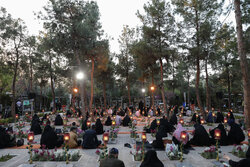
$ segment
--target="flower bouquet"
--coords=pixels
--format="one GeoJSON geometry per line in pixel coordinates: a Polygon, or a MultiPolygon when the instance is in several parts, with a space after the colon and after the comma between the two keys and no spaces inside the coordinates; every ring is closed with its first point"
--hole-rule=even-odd
{"type": "Polygon", "coordinates": [[[142,149],[139,145],[138,147],[137,145],[136,150],[134,154],[131,150],[130,153],[133,157],[134,161],[142,161],[143,158],[142,149]]]}
{"type": "Polygon", "coordinates": [[[241,145],[243,146],[239,145],[238,146],[236,145],[235,144],[232,150],[232,154],[240,158],[245,158],[247,157],[245,157],[246,155],[246,154],[248,147],[246,144],[241,145]]]}
{"type": "Polygon", "coordinates": [[[117,129],[111,129],[109,134],[109,138],[111,138],[111,140],[115,140],[113,139],[117,138],[117,136],[119,129],[115,128],[117,129]]]}
{"type": "Polygon", "coordinates": [[[99,157],[98,161],[104,160],[104,159],[108,158],[108,152],[107,148],[102,149],[101,152],[98,148],[95,153],[98,155],[99,155],[99,157]]]}
{"type": "Polygon", "coordinates": [[[201,153],[201,157],[202,156],[207,159],[216,159],[217,155],[216,149],[215,146],[209,146],[211,147],[207,147],[203,150],[205,151],[201,153]]]}
{"type": "Polygon", "coordinates": [[[172,144],[167,144],[166,149],[166,154],[170,160],[180,160],[181,156],[181,152],[179,152],[178,147],[178,145],[172,144]]]}

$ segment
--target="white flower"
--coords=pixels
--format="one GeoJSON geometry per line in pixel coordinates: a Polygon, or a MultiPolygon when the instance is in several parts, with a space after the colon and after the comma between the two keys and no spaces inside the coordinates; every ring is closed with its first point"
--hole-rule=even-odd
{"type": "Polygon", "coordinates": [[[211,148],[207,147],[203,150],[206,152],[210,150],[210,149],[211,148]]]}
{"type": "Polygon", "coordinates": [[[169,155],[170,157],[174,156],[174,153],[172,151],[169,155]]]}

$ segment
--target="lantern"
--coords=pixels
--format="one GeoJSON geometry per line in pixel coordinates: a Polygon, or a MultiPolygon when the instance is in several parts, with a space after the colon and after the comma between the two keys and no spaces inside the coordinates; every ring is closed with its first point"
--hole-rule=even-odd
{"type": "Polygon", "coordinates": [[[221,132],[220,129],[215,129],[214,134],[215,139],[218,140],[219,140],[221,136],[221,132]]]}
{"type": "Polygon", "coordinates": [[[90,127],[91,122],[88,120],[86,124],[87,124],[88,127],[90,127]]]}
{"type": "Polygon", "coordinates": [[[215,113],[212,113],[212,116],[215,117],[215,113]]]}
{"type": "Polygon", "coordinates": [[[205,122],[205,120],[203,119],[201,119],[201,124],[204,124],[205,122]]]}
{"type": "Polygon", "coordinates": [[[141,136],[143,142],[146,142],[147,140],[147,138],[146,133],[143,132],[141,136]]]}
{"type": "Polygon", "coordinates": [[[181,118],[179,122],[180,124],[184,124],[184,120],[181,118]]]}
{"type": "Polygon", "coordinates": [[[152,116],[148,115],[148,119],[149,118],[152,116]]]}
{"type": "Polygon", "coordinates": [[[31,131],[28,135],[27,139],[30,143],[31,142],[34,140],[34,133],[32,132],[31,131]]]}
{"type": "Polygon", "coordinates": [[[182,114],[179,114],[180,119],[182,116],[182,114]]]}
{"type": "Polygon", "coordinates": [[[160,120],[157,120],[156,122],[159,127],[160,124],[160,120]]]}
{"type": "Polygon", "coordinates": [[[80,119],[83,119],[83,116],[80,116],[80,119]]]}
{"type": "Polygon", "coordinates": [[[154,88],[156,87],[152,86],[150,87],[151,91],[154,91],[156,89],[154,88]]]}
{"type": "Polygon", "coordinates": [[[108,133],[104,133],[103,136],[103,142],[106,143],[109,141],[109,134],[108,133]]]}
{"type": "Polygon", "coordinates": [[[18,114],[16,114],[15,117],[17,120],[19,118],[18,114]]]}
{"type": "Polygon", "coordinates": [[[131,115],[130,119],[133,120],[133,117],[131,115]]]}
{"type": "Polygon", "coordinates": [[[46,118],[49,119],[49,115],[48,114],[46,118]]]}
{"type": "Polygon", "coordinates": [[[115,120],[112,121],[112,126],[115,126],[116,124],[115,120]]]}
{"type": "Polygon", "coordinates": [[[69,133],[65,133],[64,136],[64,141],[67,142],[70,140],[70,134],[69,133]]]}
{"type": "Polygon", "coordinates": [[[78,88],[74,88],[73,91],[74,93],[78,93],[78,88]]]}
{"type": "Polygon", "coordinates": [[[186,141],[185,140],[187,136],[187,132],[186,131],[182,131],[181,133],[181,137],[180,135],[182,141],[186,141]]]}
{"type": "Polygon", "coordinates": [[[200,117],[199,116],[196,112],[196,118],[200,117]]]}
{"type": "Polygon", "coordinates": [[[142,111],[142,115],[146,114],[144,113],[146,112],[142,111]]]}
{"type": "Polygon", "coordinates": [[[132,114],[131,110],[129,113],[130,117],[132,114]]]}
{"type": "Polygon", "coordinates": [[[158,115],[158,111],[156,111],[156,115],[158,115]]]}
{"type": "Polygon", "coordinates": [[[229,116],[227,117],[230,117],[231,113],[229,111],[227,115],[229,116]]]}
{"type": "Polygon", "coordinates": [[[248,129],[248,139],[250,139],[250,129],[248,129]]]}
{"type": "Polygon", "coordinates": [[[227,122],[227,118],[225,116],[224,121],[225,125],[227,122]]]}

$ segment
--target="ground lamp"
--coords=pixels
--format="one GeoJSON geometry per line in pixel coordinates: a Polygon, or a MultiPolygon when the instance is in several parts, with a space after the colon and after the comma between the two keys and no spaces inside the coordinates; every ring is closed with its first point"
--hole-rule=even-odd
{"type": "Polygon", "coordinates": [[[46,118],[46,119],[50,120],[48,119],[50,118],[48,114],[46,118]]]}
{"type": "Polygon", "coordinates": [[[215,129],[214,133],[214,137],[216,140],[216,146],[217,152],[217,156],[216,160],[219,161],[219,155],[218,142],[219,141],[221,137],[221,133],[220,129],[215,129]]]}
{"type": "Polygon", "coordinates": [[[112,126],[115,126],[116,124],[115,120],[112,121],[112,126]]]}
{"type": "Polygon", "coordinates": [[[182,114],[179,114],[180,119],[182,116],[182,114]]]}
{"type": "Polygon", "coordinates": [[[74,88],[73,91],[74,93],[78,93],[78,88],[74,88]]]}
{"type": "Polygon", "coordinates": [[[19,116],[17,113],[15,116],[15,117],[18,121],[19,116]]]}
{"type": "Polygon", "coordinates": [[[158,115],[158,111],[156,111],[156,117],[158,115]]]}
{"type": "Polygon", "coordinates": [[[104,133],[103,136],[103,141],[106,148],[106,146],[109,140],[109,133],[104,133]]]}
{"type": "Polygon", "coordinates": [[[227,114],[227,115],[229,118],[231,114],[230,113],[229,111],[227,114]]]}
{"type": "Polygon", "coordinates": [[[183,125],[184,124],[184,120],[181,118],[179,122],[179,123],[183,125]]]}
{"type": "Polygon", "coordinates": [[[198,123],[198,117],[199,117],[198,113],[196,113],[196,123],[198,123]]]}
{"type": "Polygon", "coordinates": [[[228,121],[226,117],[224,119],[224,123],[225,125],[228,121]]]}
{"type": "Polygon", "coordinates": [[[70,134],[69,133],[65,133],[64,135],[65,147],[64,147],[66,155],[66,164],[69,164],[69,159],[68,152],[69,150],[68,143],[70,139],[70,134]]]}
{"type": "Polygon", "coordinates": [[[181,152],[180,162],[183,162],[183,144],[185,141],[187,136],[187,132],[186,131],[182,131],[181,134],[180,139],[181,137],[181,144],[180,148],[181,152]]]}
{"type": "Polygon", "coordinates": [[[203,123],[204,125],[205,121],[202,117],[201,122],[202,125],[203,123]]]}
{"type": "Polygon", "coordinates": [[[90,128],[91,122],[88,120],[86,123],[88,128],[90,128]]]}
{"type": "Polygon", "coordinates": [[[152,85],[150,88],[151,91],[154,91],[155,89],[154,85],[153,87],[152,85]]]}
{"type": "Polygon", "coordinates": [[[160,120],[158,119],[156,122],[158,127],[160,124],[160,120]]]}
{"type": "Polygon", "coordinates": [[[29,148],[28,146],[29,152],[28,153],[30,154],[30,158],[29,163],[32,164],[32,146],[33,148],[32,143],[34,139],[34,133],[32,132],[30,132],[27,137],[29,148]]]}
{"type": "Polygon", "coordinates": [[[144,145],[147,140],[147,137],[145,132],[143,132],[141,136],[142,142],[142,160],[144,160],[144,156],[145,152],[144,145]]]}
{"type": "Polygon", "coordinates": [[[250,147],[250,129],[247,130],[248,140],[248,144],[250,147]]]}
{"type": "Polygon", "coordinates": [[[145,113],[143,110],[142,113],[143,117],[145,113]]]}
{"type": "Polygon", "coordinates": [[[130,117],[132,114],[131,110],[129,113],[130,117]]]}
{"type": "Polygon", "coordinates": [[[83,116],[80,116],[80,119],[83,119],[83,116]]]}

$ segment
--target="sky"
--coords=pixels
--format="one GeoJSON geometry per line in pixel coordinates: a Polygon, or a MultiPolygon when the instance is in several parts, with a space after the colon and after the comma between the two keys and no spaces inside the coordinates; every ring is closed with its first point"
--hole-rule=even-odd
{"type": "MultiPolygon", "coordinates": [[[[110,42],[110,46],[111,52],[119,53],[119,46],[118,39],[120,35],[124,25],[129,25],[129,27],[134,28],[142,23],[140,21],[135,14],[138,10],[143,13],[143,5],[149,0],[95,0],[98,4],[101,16],[101,21],[104,32],[111,38],[110,42]]],[[[26,24],[28,28],[30,35],[38,35],[39,31],[43,29],[41,23],[35,18],[34,13],[41,11],[43,6],[45,6],[48,0],[0,0],[0,6],[6,8],[8,13],[9,13],[15,18],[21,18],[26,24]]],[[[228,19],[231,20],[234,18],[233,12],[228,19]]],[[[222,20],[223,22],[223,17],[222,20]]]]}
{"type": "MultiPolygon", "coordinates": [[[[143,5],[149,0],[95,0],[98,4],[101,16],[102,27],[104,31],[108,36],[112,38],[110,41],[110,46],[111,52],[119,52],[119,48],[118,39],[124,25],[129,25],[130,28],[140,25],[140,21],[135,14],[138,9],[141,13],[143,10],[143,5]]],[[[42,23],[39,23],[39,20],[36,19],[33,13],[36,12],[41,11],[43,6],[45,6],[48,0],[0,0],[0,6],[6,8],[7,12],[11,14],[13,18],[21,18],[25,23],[29,31],[29,35],[38,35],[40,29],[42,31],[42,23]]]]}

